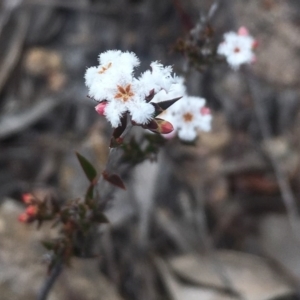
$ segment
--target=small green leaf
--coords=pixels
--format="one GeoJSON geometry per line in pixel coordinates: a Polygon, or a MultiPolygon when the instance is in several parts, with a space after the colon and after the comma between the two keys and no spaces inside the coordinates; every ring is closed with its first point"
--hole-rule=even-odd
{"type": "Polygon", "coordinates": [[[76,155],[83,170],[87,177],[90,182],[92,182],[96,179],[97,175],[97,173],[94,167],[93,166],[87,159],[77,152],[76,151],[76,155]]]}
{"type": "Polygon", "coordinates": [[[99,223],[109,223],[109,221],[107,217],[102,213],[98,213],[100,214],[95,214],[94,216],[94,220],[99,223]]]}
{"type": "Polygon", "coordinates": [[[44,247],[48,250],[53,250],[54,249],[54,245],[53,242],[47,241],[43,241],[41,242],[44,247]]]}
{"type": "Polygon", "coordinates": [[[92,182],[87,190],[85,197],[85,200],[93,199],[94,193],[94,185],[92,182]]]}

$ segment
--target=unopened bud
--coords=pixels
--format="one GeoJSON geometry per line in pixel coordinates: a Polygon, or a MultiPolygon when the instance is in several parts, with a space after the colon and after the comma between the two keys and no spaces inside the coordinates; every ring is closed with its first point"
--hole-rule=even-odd
{"type": "Polygon", "coordinates": [[[252,45],[252,49],[256,49],[259,45],[259,42],[256,40],[255,39],[252,45]]]}
{"type": "Polygon", "coordinates": [[[172,124],[171,123],[167,121],[164,121],[160,123],[159,126],[159,130],[161,134],[168,134],[172,132],[173,132],[174,128],[172,124]]]}
{"type": "Polygon", "coordinates": [[[35,205],[31,205],[27,207],[25,211],[25,212],[28,216],[32,217],[36,216],[36,215],[38,211],[38,207],[35,205]]]}
{"type": "Polygon", "coordinates": [[[33,195],[29,193],[26,193],[22,195],[22,201],[26,204],[30,204],[32,203],[34,199],[33,195]]]}
{"type": "Polygon", "coordinates": [[[165,134],[167,134],[173,131],[174,129],[173,125],[169,122],[165,120],[158,118],[154,118],[156,119],[152,119],[148,124],[141,126],[144,128],[156,133],[165,134]]]}
{"type": "Polygon", "coordinates": [[[200,109],[200,113],[203,115],[210,115],[211,113],[210,109],[209,108],[204,106],[205,107],[203,107],[200,109]]]}
{"type": "Polygon", "coordinates": [[[248,36],[249,34],[249,32],[247,28],[245,27],[240,27],[238,31],[238,35],[244,36],[248,36]]]}
{"type": "Polygon", "coordinates": [[[18,216],[18,221],[23,223],[27,223],[29,220],[29,215],[28,217],[27,213],[23,213],[18,216]]]}
{"type": "Polygon", "coordinates": [[[100,103],[95,107],[96,112],[100,115],[103,116],[105,112],[105,109],[107,105],[107,102],[105,101],[100,103]]]}

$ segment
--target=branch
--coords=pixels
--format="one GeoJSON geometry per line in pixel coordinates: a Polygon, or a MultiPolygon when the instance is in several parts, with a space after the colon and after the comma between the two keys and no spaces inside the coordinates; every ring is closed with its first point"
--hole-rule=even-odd
{"type": "Polygon", "coordinates": [[[16,25],[16,29],[14,29],[14,33],[11,39],[10,44],[8,50],[5,54],[5,58],[1,61],[0,84],[0,91],[2,90],[6,82],[14,68],[17,65],[25,39],[30,20],[30,12],[23,10],[18,16],[18,24],[16,25]]]}
{"type": "MultiPolygon", "coordinates": [[[[111,5],[111,6],[104,4],[85,5],[85,3],[79,2],[74,2],[74,0],[67,1],[67,0],[62,1],[60,0],[27,0],[29,1],[25,1],[20,5],[24,7],[37,6],[53,8],[57,8],[68,9],[68,10],[84,12],[93,13],[110,16],[114,16],[122,14],[122,9],[121,11],[120,7],[111,5]]],[[[131,7],[130,10],[133,11],[137,13],[141,13],[141,9],[138,7],[131,7]]]]}
{"type": "Polygon", "coordinates": [[[6,138],[23,130],[30,126],[43,117],[47,114],[58,105],[60,104],[60,98],[58,99],[46,98],[46,99],[33,105],[32,107],[22,112],[15,114],[11,115],[7,115],[1,118],[0,119],[0,139],[6,138]]]}
{"type": "MultiPolygon", "coordinates": [[[[119,173],[117,174],[124,173],[128,173],[127,170],[132,166],[122,164],[123,150],[119,147],[114,148],[110,148],[106,165],[105,170],[110,174],[119,173]]],[[[99,197],[98,208],[104,209],[108,203],[113,197],[116,187],[107,181],[106,181],[102,175],[97,185],[97,188],[99,197]]],[[[126,128],[120,137],[122,139],[126,137],[133,126],[129,119],[126,128]]]]}
{"type": "Polygon", "coordinates": [[[220,6],[220,0],[215,0],[212,4],[210,8],[207,16],[207,20],[209,21],[213,18],[220,6]]]}
{"type": "MultiPolygon", "coordinates": [[[[299,215],[295,197],[289,183],[286,175],[273,152],[266,151],[274,171],[279,187],[280,191],[287,213],[290,226],[294,237],[300,248],[300,241],[298,233],[297,235],[298,230],[297,223],[299,219],[299,215]]],[[[246,70],[246,77],[249,89],[252,96],[255,111],[256,115],[263,139],[265,141],[273,137],[272,136],[261,105],[261,98],[254,79],[252,75],[251,75],[246,70]]]]}

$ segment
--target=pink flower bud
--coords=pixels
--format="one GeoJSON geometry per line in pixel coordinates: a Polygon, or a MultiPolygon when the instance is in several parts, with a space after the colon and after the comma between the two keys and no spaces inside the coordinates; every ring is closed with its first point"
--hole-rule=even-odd
{"type": "Polygon", "coordinates": [[[29,193],[26,193],[22,195],[22,201],[26,204],[30,204],[32,203],[34,199],[33,195],[29,193]]]}
{"type": "Polygon", "coordinates": [[[96,112],[100,115],[103,116],[105,112],[105,109],[107,105],[107,102],[105,101],[100,103],[95,107],[96,112]]]}
{"type": "Polygon", "coordinates": [[[37,206],[33,205],[31,205],[27,207],[25,211],[25,212],[29,217],[33,217],[37,215],[38,210],[37,206]]]}
{"type": "Polygon", "coordinates": [[[259,46],[259,42],[256,40],[255,40],[252,45],[252,49],[255,49],[259,46]]]}
{"type": "Polygon", "coordinates": [[[255,55],[254,54],[251,60],[252,65],[253,64],[257,62],[257,59],[255,55]]]}
{"type": "Polygon", "coordinates": [[[247,28],[245,27],[240,27],[238,31],[238,35],[244,36],[248,36],[249,34],[249,32],[247,28]]]}
{"type": "Polygon", "coordinates": [[[211,114],[211,110],[207,107],[203,107],[200,109],[200,113],[203,115],[210,115],[211,114]]]}
{"type": "Polygon", "coordinates": [[[167,134],[171,133],[174,129],[173,125],[169,122],[168,121],[164,121],[160,123],[159,126],[159,130],[161,134],[167,134]]]}
{"type": "Polygon", "coordinates": [[[147,129],[153,132],[163,134],[167,134],[173,131],[174,129],[173,125],[169,122],[165,120],[158,118],[154,118],[156,119],[152,119],[148,124],[141,126],[145,129],[147,129]]]}
{"type": "Polygon", "coordinates": [[[23,213],[19,215],[18,218],[19,222],[26,223],[29,221],[29,216],[25,213],[23,213]]]}

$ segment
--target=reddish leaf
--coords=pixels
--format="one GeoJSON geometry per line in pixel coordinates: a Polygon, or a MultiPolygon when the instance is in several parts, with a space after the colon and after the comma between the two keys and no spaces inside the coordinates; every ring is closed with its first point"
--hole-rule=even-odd
{"type": "Polygon", "coordinates": [[[158,127],[158,125],[156,121],[154,120],[156,119],[153,119],[147,124],[141,126],[145,129],[148,129],[152,131],[157,129],[158,127]]]}
{"type": "Polygon", "coordinates": [[[114,174],[110,174],[112,175],[108,174],[108,172],[104,170],[102,174],[104,179],[110,183],[122,189],[126,190],[126,188],[122,180],[119,176],[120,175],[114,174]]]}
{"type": "Polygon", "coordinates": [[[113,137],[116,139],[118,139],[122,134],[126,128],[127,124],[127,113],[125,114],[123,114],[121,118],[121,125],[116,128],[115,129],[113,133],[113,137]]]}
{"type": "Polygon", "coordinates": [[[150,102],[153,98],[155,94],[155,90],[153,89],[152,89],[149,94],[149,95],[145,97],[146,102],[150,102]]]}

